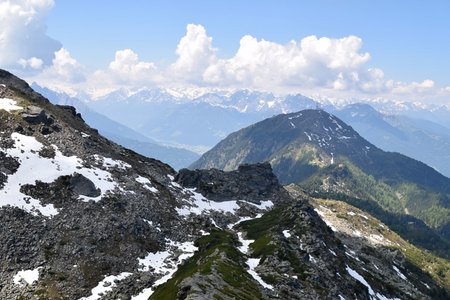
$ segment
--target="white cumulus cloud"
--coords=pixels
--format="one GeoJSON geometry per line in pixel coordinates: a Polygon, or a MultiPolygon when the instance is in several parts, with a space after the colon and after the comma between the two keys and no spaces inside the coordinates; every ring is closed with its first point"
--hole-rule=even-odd
{"type": "Polygon", "coordinates": [[[186,29],[186,35],[182,37],[176,49],[177,59],[175,63],[170,66],[169,74],[173,77],[178,77],[190,82],[200,82],[202,79],[204,71],[213,63],[216,61],[216,55],[217,49],[213,48],[212,43],[212,38],[207,35],[205,28],[201,25],[189,24],[186,29]]]}
{"type": "Polygon", "coordinates": [[[185,35],[181,38],[175,50],[176,58],[174,62],[165,65],[150,61],[141,60],[138,54],[130,48],[116,51],[113,60],[104,68],[93,71],[77,62],[66,49],[46,35],[45,19],[53,4],[53,0],[12,0],[0,4],[0,66],[13,65],[26,70],[31,70],[33,75],[29,77],[45,85],[46,81],[61,88],[69,83],[81,90],[100,90],[104,93],[121,87],[128,88],[137,88],[155,86],[181,88],[211,87],[216,88],[242,88],[284,93],[299,93],[337,98],[395,97],[406,99],[445,97],[450,94],[450,87],[436,87],[435,81],[428,79],[416,82],[405,82],[386,78],[383,70],[369,65],[371,55],[363,49],[363,42],[361,38],[352,35],[339,38],[309,36],[283,44],[246,35],[240,39],[238,50],[229,57],[220,57],[218,49],[214,47],[213,40],[201,24],[187,24],[185,35]]]}
{"type": "Polygon", "coordinates": [[[322,87],[339,90],[352,88],[359,85],[365,78],[370,77],[368,70],[363,68],[371,56],[367,53],[361,53],[362,40],[354,36],[350,36],[339,39],[334,39],[323,37],[310,36],[303,38],[300,42],[292,41],[285,45],[263,40],[258,41],[255,37],[247,35],[242,38],[237,53],[231,58],[218,60],[216,64],[211,64],[203,75],[204,81],[216,84],[235,84],[257,88],[266,88],[272,86],[322,87]]]}
{"type": "Polygon", "coordinates": [[[53,61],[52,69],[57,75],[61,77],[66,81],[74,83],[80,82],[85,80],[85,76],[83,72],[83,68],[80,63],[72,57],[70,53],[66,49],[62,48],[56,52],[55,52],[53,61]]]}
{"type": "Polygon", "coordinates": [[[54,4],[54,0],[10,0],[0,2],[0,66],[6,68],[11,68],[35,70],[40,69],[52,63],[54,52],[61,48],[61,44],[57,41],[49,37],[46,33],[46,20],[47,16],[54,4]]]}
{"type": "Polygon", "coordinates": [[[160,75],[157,66],[152,62],[141,61],[137,53],[130,49],[125,49],[116,51],[114,60],[110,62],[108,68],[102,70],[98,70],[93,74],[92,78],[94,82],[100,85],[111,85],[130,86],[135,87],[152,85],[160,80],[160,75]]]}

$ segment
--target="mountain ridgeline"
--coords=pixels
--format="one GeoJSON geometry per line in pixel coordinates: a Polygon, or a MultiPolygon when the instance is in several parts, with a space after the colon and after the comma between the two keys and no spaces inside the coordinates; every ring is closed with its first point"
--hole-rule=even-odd
{"type": "MultiPolygon", "coordinates": [[[[419,244],[435,250],[436,239],[440,241],[440,250],[448,253],[448,241],[450,237],[448,226],[450,219],[450,179],[442,175],[427,165],[398,153],[386,152],[378,148],[363,138],[349,126],[336,117],[322,110],[304,110],[297,113],[279,115],[262,121],[231,134],[193,164],[190,168],[217,168],[225,170],[232,170],[242,163],[270,162],[275,174],[283,184],[296,183],[317,196],[345,199],[360,199],[351,203],[366,208],[371,207],[371,212],[385,219],[392,217],[399,218],[403,215],[407,220],[398,220],[397,225],[415,221],[417,226],[428,232],[422,221],[434,230],[428,233],[434,238],[419,244]]],[[[413,238],[414,229],[402,228],[412,234],[406,237],[419,241],[425,236],[413,238]]]]}
{"type": "Polygon", "coordinates": [[[348,205],[342,208],[336,217],[326,206],[335,204],[321,202],[313,207],[314,200],[297,187],[287,190],[280,184],[268,163],[242,165],[232,172],[216,170],[175,170],[160,161],[145,157],[112,142],[87,125],[73,107],[53,105],[24,82],[6,71],[0,70],[0,241],[0,299],[58,300],[63,299],[101,300],[184,299],[194,300],[209,299],[409,299],[448,299],[450,295],[450,262],[420,249],[388,230],[383,223],[348,205]],[[364,223],[360,231],[348,229],[364,223]],[[361,231],[369,238],[362,238],[361,231]]]}
{"type": "Polygon", "coordinates": [[[446,176],[450,178],[450,107],[408,102],[361,100],[354,104],[355,99],[338,101],[329,99],[312,99],[300,94],[290,95],[279,95],[266,92],[243,90],[230,91],[226,90],[145,88],[126,89],[120,88],[105,95],[88,94],[84,91],[72,91],[69,95],[60,91],[55,92],[33,83],[32,87],[55,104],[63,104],[75,106],[89,125],[98,129],[101,134],[116,142],[141,154],[163,160],[176,168],[188,166],[199,158],[173,149],[172,153],[179,158],[174,160],[173,155],[165,155],[170,149],[159,151],[147,143],[163,142],[167,145],[184,148],[200,153],[207,151],[230,133],[275,115],[319,107],[335,115],[351,126],[363,137],[378,147],[386,151],[398,152],[428,164],[446,176]],[[145,145],[133,143],[129,140],[146,142],[145,145]]]}
{"type": "MultiPolygon", "coordinates": [[[[450,178],[450,132],[449,128],[428,120],[420,119],[418,114],[415,119],[405,115],[390,115],[381,113],[368,104],[357,103],[349,105],[341,109],[331,111],[337,116],[345,122],[353,127],[359,134],[378,147],[384,150],[389,151],[398,152],[426,163],[434,168],[444,175],[450,178]]],[[[425,114],[421,117],[425,118],[425,114]]]]}

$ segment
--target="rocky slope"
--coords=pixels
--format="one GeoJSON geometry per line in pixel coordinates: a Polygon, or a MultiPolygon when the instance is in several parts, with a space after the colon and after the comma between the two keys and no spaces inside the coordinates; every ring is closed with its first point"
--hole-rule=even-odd
{"type": "Polygon", "coordinates": [[[450,257],[449,248],[450,233],[447,226],[450,222],[450,180],[425,164],[397,153],[385,152],[368,142],[349,126],[336,117],[321,110],[305,110],[300,112],[275,116],[231,134],[193,164],[190,168],[217,168],[225,170],[232,170],[242,163],[270,162],[276,175],[282,183],[300,183],[312,193],[331,198],[346,198],[359,199],[360,208],[376,207],[369,212],[376,213],[378,218],[387,213],[406,216],[404,220],[398,220],[399,231],[405,232],[405,237],[413,239],[422,246],[435,250],[446,257],[450,257]],[[415,229],[410,229],[405,225],[412,221],[421,229],[420,237],[416,235],[415,229]]]}
{"type": "MultiPolygon", "coordinates": [[[[151,287],[162,275],[175,269],[177,264],[192,254],[195,248],[193,241],[210,226],[209,216],[188,219],[184,212],[193,210],[198,205],[190,202],[198,199],[199,211],[209,211],[209,202],[174,182],[175,171],[167,165],[155,160],[146,158],[106,140],[85,124],[73,108],[53,106],[44,98],[30,89],[28,85],[5,71],[0,71],[0,105],[0,133],[0,171],[1,257],[0,298],[51,299],[98,299],[98,294],[113,290],[117,292],[103,298],[123,299],[151,292],[151,287]],[[172,261],[167,268],[159,261],[164,256],[172,261]]],[[[217,212],[228,209],[235,220],[240,213],[234,213],[241,205],[248,206],[247,202],[233,201],[231,208],[218,207],[217,212]]],[[[259,211],[257,206],[252,206],[244,211],[259,211]]]]}
{"type": "Polygon", "coordinates": [[[346,255],[346,248],[303,197],[293,198],[280,186],[267,164],[245,165],[234,172],[181,170],[178,174],[166,164],[144,157],[110,142],[84,123],[82,117],[71,107],[55,106],[29,88],[27,84],[5,71],[0,71],[0,238],[0,299],[277,299],[435,299],[448,297],[442,282],[428,278],[426,274],[396,258],[389,248],[368,253],[368,259],[376,259],[379,272],[346,255]],[[398,279],[398,274],[391,271],[393,262],[409,281],[398,279]],[[424,284],[416,281],[417,275],[424,284]]]}
{"type": "MultiPolygon", "coordinates": [[[[353,206],[341,201],[312,198],[310,201],[316,211],[324,221],[333,231],[336,237],[345,245],[346,251],[346,255],[363,264],[370,262],[369,267],[381,269],[377,265],[377,259],[371,256],[377,251],[382,256],[388,253],[395,255],[394,263],[390,268],[384,271],[390,272],[395,271],[400,280],[411,282],[415,284],[422,285],[431,290],[431,286],[426,282],[431,279],[437,281],[443,286],[450,286],[450,265],[449,261],[435,256],[428,252],[413,245],[388,228],[388,226],[365,212],[353,206]],[[396,262],[401,261],[403,265],[414,266],[415,270],[421,269],[426,271],[427,274],[418,274],[414,275],[410,273],[406,276],[401,272],[396,262]],[[385,248],[391,249],[386,253],[385,248]]],[[[290,184],[287,188],[294,197],[305,196],[304,191],[297,186],[290,184]]],[[[437,288],[434,297],[439,298],[445,295],[443,289],[437,288]]]]}

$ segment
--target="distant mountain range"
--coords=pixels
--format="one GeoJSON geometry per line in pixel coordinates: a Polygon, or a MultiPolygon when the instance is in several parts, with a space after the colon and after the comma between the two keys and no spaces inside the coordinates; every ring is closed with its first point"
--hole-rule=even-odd
{"type": "MultiPolygon", "coordinates": [[[[179,169],[187,166],[198,158],[199,154],[186,149],[167,146],[157,142],[149,137],[134,130],[112,119],[101,113],[97,112],[92,109],[84,102],[78,99],[63,93],[59,93],[39,86],[33,83],[32,88],[49,99],[52,103],[62,105],[69,105],[73,106],[81,113],[84,120],[91,126],[98,129],[101,134],[110,139],[145,156],[159,159],[170,164],[174,169],[179,169]]],[[[122,107],[122,112],[132,120],[135,119],[127,114],[129,108],[122,107]]]]}
{"type": "Polygon", "coordinates": [[[442,251],[449,255],[450,239],[450,179],[442,175],[424,163],[397,153],[383,151],[363,138],[351,127],[336,117],[322,110],[304,110],[296,113],[282,114],[262,121],[231,134],[202,156],[198,161],[190,166],[194,169],[203,169],[216,168],[224,170],[233,170],[244,163],[270,162],[275,173],[283,184],[296,183],[318,197],[330,197],[334,199],[346,199],[350,203],[368,211],[387,222],[401,215],[406,218],[396,220],[393,226],[402,227],[398,232],[407,231],[406,237],[432,250],[442,251]],[[413,229],[408,229],[409,223],[415,224],[413,229]],[[432,231],[427,229],[425,222],[432,231]]]}
{"type": "MultiPolygon", "coordinates": [[[[136,91],[120,90],[92,99],[85,95],[80,95],[84,104],[94,111],[133,130],[134,134],[129,135],[125,133],[121,136],[134,140],[173,146],[200,153],[207,151],[230,133],[274,115],[319,107],[338,116],[355,129],[366,139],[383,150],[402,153],[425,163],[447,176],[450,176],[450,110],[446,107],[420,105],[416,103],[385,101],[346,104],[320,99],[316,100],[300,95],[279,96],[269,93],[244,90],[231,91],[176,91],[156,88],[148,90],[144,88],[136,91]],[[135,137],[136,132],[141,137],[135,137]]],[[[86,114],[87,121],[104,132],[105,125],[95,123],[96,119],[102,118],[97,115],[90,119],[86,114]]],[[[189,154],[174,166],[187,166],[192,160],[193,155],[189,154]]],[[[60,93],[56,94],[63,99],[72,98],[60,93]]],[[[45,90],[41,91],[50,98],[58,98],[48,95],[45,90]]],[[[164,156],[157,156],[164,160],[164,156]]],[[[353,100],[347,103],[357,102],[353,100]]]]}
{"type": "Polygon", "coordinates": [[[409,156],[426,163],[448,177],[450,176],[450,130],[442,125],[428,120],[415,118],[405,115],[386,115],[379,112],[367,104],[354,104],[346,106],[342,109],[333,111],[333,113],[350,125],[360,134],[372,143],[384,150],[398,152],[409,156]]]}

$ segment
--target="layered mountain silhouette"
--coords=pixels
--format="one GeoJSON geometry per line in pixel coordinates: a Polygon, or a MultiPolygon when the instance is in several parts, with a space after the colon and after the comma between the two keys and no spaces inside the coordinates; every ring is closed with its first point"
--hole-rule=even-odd
{"type": "MultiPolygon", "coordinates": [[[[177,170],[187,166],[199,158],[200,155],[186,149],[164,145],[118,122],[113,120],[102,114],[89,108],[87,104],[77,98],[68,95],[64,93],[58,93],[46,88],[44,88],[34,83],[32,88],[50,100],[53,104],[62,105],[69,105],[75,107],[89,126],[97,129],[102,135],[115,142],[142,155],[158,159],[167,163],[177,170]]],[[[122,111],[127,111],[127,108],[122,108],[122,111]]]]}
{"type": "MultiPolygon", "coordinates": [[[[381,150],[363,138],[349,126],[338,118],[322,110],[304,110],[297,113],[279,115],[262,121],[231,134],[200,158],[190,168],[216,168],[226,170],[232,170],[243,163],[269,162],[282,184],[297,183],[317,195],[329,197],[344,197],[363,200],[351,202],[366,208],[372,205],[371,212],[375,213],[376,209],[381,208],[377,216],[387,220],[393,216],[383,215],[382,211],[406,218],[402,221],[398,220],[398,224],[416,223],[424,232],[419,237],[407,236],[418,241],[427,236],[433,237],[420,245],[435,249],[436,240],[444,239],[449,240],[448,224],[450,220],[450,179],[423,163],[400,154],[381,150]],[[428,232],[425,225],[416,219],[421,220],[434,230],[434,234],[428,232]]],[[[447,241],[442,240],[439,247],[443,252],[448,246],[447,241]]],[[[409,233],[414,234],[418,230],[415,228],[409,233]]],[[[406,227],[401,231],[409,231],[406,227]]]]}
{"type": "MultiPolygon", "coordinates": [[[[145,157],[111,142],[85,123],[82,117],[73,107],[53,105],[24,82],[6,71],[0,70],[0,241],[0,299],[350,299],[449,299],[449,262],[416,247],[389,230],[382,222],[351,206],[333,207],[333,203],[317,202],[297,187],[290,187],[288,192],[279,182],[268,163],[244,164],[229,172],[217,170],[177,171],[157,160],[145,157]]],[[[336,153],[330,158],[338,160],[337,149],[336,153]]]]}
{"type": "MultiPolygon", "coordinates": [[[[423,119],[418,115],[413,118],[401,115],[388,115],[380,113],[371,106],[367,104],[353,104],[347,106],[342,109],[333,111],[333,113],[345,122],[350,125],[360,134],[372,143],[384,150],[398,152],[421,161],[431,166],[448,177],[450,173],[450,132],[449,128],[431,121],[423,119]]],[[[425,119],[426,114],[422,115],[425,119]]]]}

